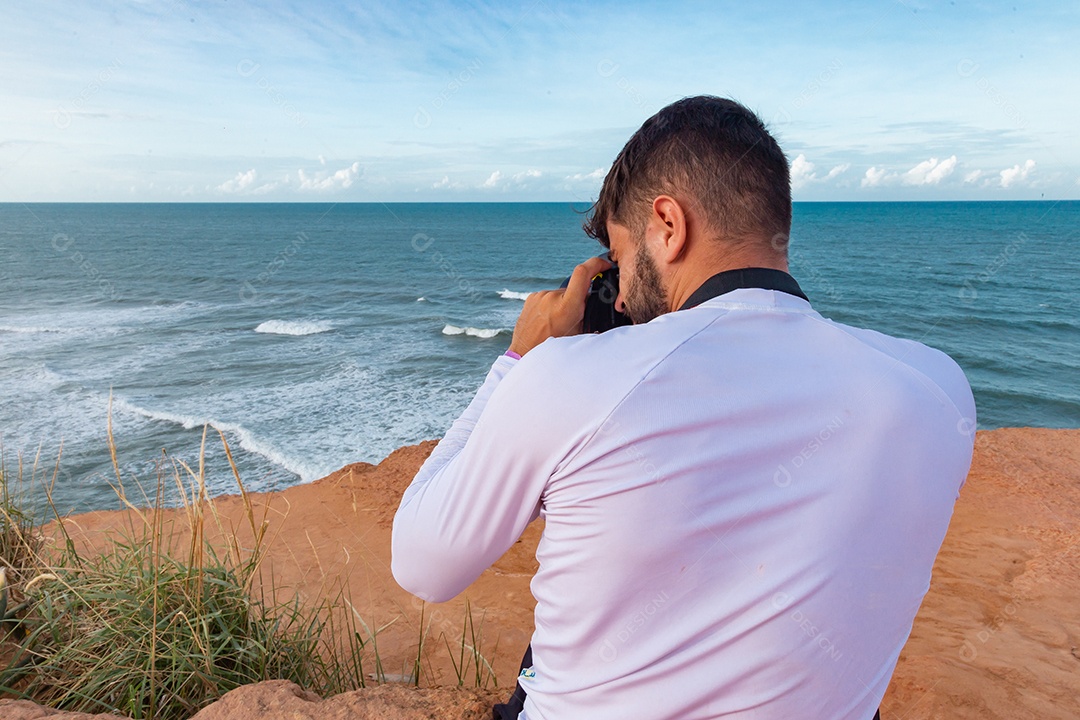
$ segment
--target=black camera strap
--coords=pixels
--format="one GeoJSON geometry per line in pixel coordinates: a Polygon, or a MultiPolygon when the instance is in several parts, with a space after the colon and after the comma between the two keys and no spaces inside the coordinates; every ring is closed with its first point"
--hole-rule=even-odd
{"type": "Polygon", "coordinates": [[[739,288],[757,288],[781,291],[810,302],[794,278],[784,271],[768,268],[751,267],[720,272],[707,279],[684,303],[678,310],[691,308],[715,297],[739,288]]]}

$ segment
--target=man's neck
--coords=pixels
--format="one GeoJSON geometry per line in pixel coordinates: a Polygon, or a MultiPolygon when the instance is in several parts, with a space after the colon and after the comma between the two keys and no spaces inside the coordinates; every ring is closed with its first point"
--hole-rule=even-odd
{"type": "Polygon", "coordinates": [[[690,296],[711,277],[721,272],[750,267],[775,269],[786,273],[790,271],[787,262],[773,257],[764,257],[759,253],[744,253],[737,256],[726,256],[723,261],[717,261],[699,266],[695,271],[677,275],[675,279],[674,286],[669,289],[668,297],[669,301],[669,311],[674,311],[682,307],[690,296]]]}
{"type": "Polygon", "coordinates": [[[786,272],[775,268],[762,268],[752,267],[722,271],[708,278],[686,301],[678,310],[688,309],[735,290],[747,288],[757,288],[782,292],[809,302],[809,299],[792,276],[786,272]]]}

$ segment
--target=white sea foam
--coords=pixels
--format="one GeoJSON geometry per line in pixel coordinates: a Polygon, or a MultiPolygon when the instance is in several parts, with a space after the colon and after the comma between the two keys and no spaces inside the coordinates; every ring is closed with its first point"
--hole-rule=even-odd
{"type": "Polygon", "coordinates": [[[508,289],[504,289],[498,292],[499,296],[505,299],[514,299],[525,300],[530,293],[513,291],[508,289]]]}
{"type": "Polygon", "coordinates": [[[255,328],[255,332],[261,333],[300,336],[323,333],[333,329],[332,323],[328,321],[295,321],[269,320],[260,324],[255,328]]]}
{"type": "Polygon", "coordinates": [[[442,329],[442,333],[446,335],[463,335],[472,336],[480,338],[492,338],[504,331],[501,329],[493,329],[466,327],[460,327],[448,324],[442,329]]]}
{"type": "Polygon", "coordinates": [[[149,419],[177,424],[186,429],[192,429],[208,425],[237,439],[241,448],[247,451],[258,455],[300,477],[303,482],[311,482],[327,474],[306,464],[284,454],[268,442],[260,438],[240,424],[220,421],[215,419],[191,416],[146,409],[121,398],[113,398],[113,409],[149,419]]]}
{"type": "Polygon", "coordinates": [[[54,333],[64,332],[63,328],[31,326],[12,326],[0,325],[0,332],[5,332],[23,334],[54,333]]]}
{"type": "Polygon", "coordinates": [[[20,318],[24,324],[0,324],[0,333],[27,335],[61,335],[66,337],[92,336],[96,338],[139,331],[149,326],[157,327],[162,323],[180,318],[200,315],[212,310],[215,306],[189,301],[179,303],[123,308],[86,307],[71,303],[56,309],[39,311],[20,318]]]}

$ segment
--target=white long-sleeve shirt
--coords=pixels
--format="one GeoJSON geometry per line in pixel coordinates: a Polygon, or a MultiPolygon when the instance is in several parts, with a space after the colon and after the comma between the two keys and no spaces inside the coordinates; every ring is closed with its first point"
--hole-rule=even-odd
{"type": "Polygon", "coordinates": [[[529,720],[755,718],[870,720],[881,700],[931,578],[931,569],[971,461],[976,407],[963,372],[947,355],[920,344],[825,320],[803,299],[772,290],[745,287],[639,325],[597,334],[548,339],[519,360],[500,356],[473,401],[432,453],[402,497],[392,534],[392,571],[400,586],[431,602],[455,597],[509,548],[538,514],[546,520],[531,589],[536,600],[532,671],[519,679],[528,694],[523,717],[529,720]]]}

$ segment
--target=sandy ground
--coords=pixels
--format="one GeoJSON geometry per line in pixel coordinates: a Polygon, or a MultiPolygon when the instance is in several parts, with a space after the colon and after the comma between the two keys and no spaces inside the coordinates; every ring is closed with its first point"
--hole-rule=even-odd
{"type": "MultiPolygon", "coordinates": [[[[1080,430],[1003,429],[978,433],[974,463],[934,570],[934,579],[881,707],[885,720],[1080,718],[1080,430]]],[[[494,669],[499,688],[497,694],[466,692],[452,713],[444,695],[438,695],[439,711],[404,700],[399,712],[380,711],[371,717],[490,717],[477,708],[510,688],[531,633],[533,603],[528,584],[537,566],[533,555],[543,525],[538,520],[512,549],[454,601],[428,606],[397,587],[389,571],[391,522],[402,492],[436,443],[431,441],[397,450],[377,466],[356,463],[314,483],[252,497],[257,526],[265,516],[269,541],[264,577],[271,573],[282,598],[295,591],[308,602],[343,589],[371,628],[386,626],[377,639],[385,671],[390,678],[409,675],[417,650],[422,610],[427,631],[423,655],[422,686],[457,685],[457,679],[446,644],[459,648],[467,600],[482,636],[477,645],[494,669]]],[[[240,690],[242,701],[229,697],[199,714],[199,720],[240,717],[238,708],[257,706],[260,692],[267,698],[263,717],[370,717],[356,708],[378,701],[386,709],[389,697],[342,696],[322,703],[296,689],[273,683],[240,690]]],[[[91,513],[64,521],[77,541],[99,546],[105,537],[132,522],[130,513],[91,513]]],[[[252,532],[240,497],[216,499],[221,528],[208,521],[206,537],[219,544],[222,530],[249,544],[252,532]]],[[[171,513],[165,523],[180,538],[186,533],[187,520],[171,513]]],[[[50,717],[46,715],[19,715],[11,701],[0,701],[0,717],[50,717]]],[[[398,686],[394,698],[408,698],[411,691],[398,686]]],[[[466,684],[475,684],[472,669],[466,684]]]]}
{"type": "Polygon", "coordinates": [[[882,706],[882,715],[910,720],[935,718],[1070,719],[1080,718],[1080,430],[1004,429],[977,433],[975,458],[935,567],[931,589],[924,600],[882,706]]]}

